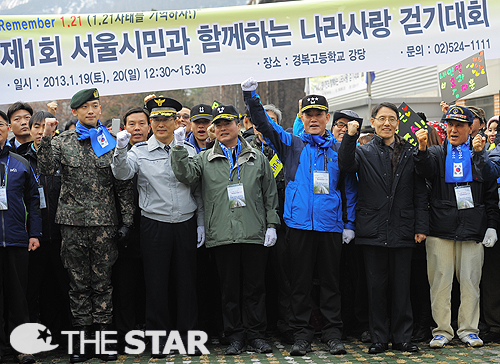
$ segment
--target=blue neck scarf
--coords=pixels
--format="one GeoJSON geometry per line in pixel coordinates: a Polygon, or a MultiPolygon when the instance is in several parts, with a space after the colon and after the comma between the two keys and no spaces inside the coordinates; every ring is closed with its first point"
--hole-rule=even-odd
{"type": "Polygon", "coordinates": [[[98,125],[94,128],[88,128],[83,125],[79,122],[76,124],[76,128],[78,135],[76,140],[84,140],[90,138],[92,148],[97,157],[99,157],[108,152],[112,150],[116,147],[116,141],[113,137],[109,132],[106,127],[102,125],[100,121],[98,121],[98,125]]]}
{"type": "Polygon", "coordinates": [[[335,144],[336,140],[333,135],[327,132],[326,132],[324,136],[316,135],[312,135],[308,133],[302,132],[299,136],[303,141],[308,143],[319,148],[327,148],[331,147],[335,144]]]}
{"type": "Polygon", "coordinates": [[[456,147],[451,145],[451,144],[447,139],[447,151],[445,163],[445,183],[472,182],[473,178],[472,174],[471,153],[469,148],[470,144],[470,139],[467,139],[466,143],[460,145],[456,147]]]}

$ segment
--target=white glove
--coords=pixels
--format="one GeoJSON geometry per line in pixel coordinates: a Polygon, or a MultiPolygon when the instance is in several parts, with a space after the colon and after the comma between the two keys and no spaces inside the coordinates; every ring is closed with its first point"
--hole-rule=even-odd
{"type": "Polygon", "coordinates": [[[497,234],[495,229],[493,228],[488,228],[486,231],[484,238],[482,243],[484,246],[489,248],[494,246],[497,240],[497,234]]]}
{"type": "Polygon", "coordinates": [[[177,128],[174,132],[174,136],[175,144],[177,146],[184,146],[184,142],[186,137],[186,127],[184,126],[185,127],[181,127],[177,128]]]}
{"type": "Polygon", "coordinates": [[[242,83],[241,84],[242,90],[245,91],[254,91],[257,89],[258,83],[253,77],[250,77],[242,83]]]}
{"type": "Polygon", "coordinates": [[[270,247],[274,246],[277,240],[277,236],[276,229],[274,228],[267,228],[264,245],[266,247],[270,247]]]}
{"type": "Polygon", "coordinates": [[[117,133],[117,148],[120,149],[124,148],[128,145],[131,135],[128,131],[124,130],[123,130],[117,133]]]}
{"type": "Polygon", "coordinates": [[[197,243],[197,248],[199,248],[204,245],[205,241],[205,231],[204,226],[198,226],[197,229],[197,239],[198,245],[197,243]]]}
{"type": "Polygon", "coordinates": [[[345,244],[349,244],[351,240],[353,240],[355,236],[355,232],[353,230],[349,229],[344,229],[342,235],[344,245],[345,244]]]}

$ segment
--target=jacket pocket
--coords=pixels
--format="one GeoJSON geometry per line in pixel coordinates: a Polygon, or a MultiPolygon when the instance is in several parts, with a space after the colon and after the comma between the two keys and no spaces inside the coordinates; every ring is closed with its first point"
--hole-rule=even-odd
{"type": "Polygon", "coordinates": [[[407,240],[413,240],[415,235],[415,211],[412,205],[411,208],[401,210],[400,222],[399,226],[400,230],[400,238],[407,240]]]}
{"type": "Polygon", "coordinates": [[[356,236],[366,238],[374,238],[378,236],[379,227],[380,223],[380,209],[361,209],[357,211],[356,220],[356,236]]]}
{"type": "Polygon", "coordinates": [[[464,238],[469,238],[475,236],[482,238],[486,232],[487,226],[487,218],[485,209],[485,205],[478,205],[473,208],[461,210],[459,211],[460,221],[463,228],[463,232],[464,238]]]}
{"type": "Polygon", "coordinates": [[[430,206],[430,213],[429,217],[430,229],[430,234],[433,235],[435,234],[440,235],[448,235],[456,230],[458,222],[458,212],[457,208],[454,204],[449,201],[443,200],[435,200],[431,199],[430,206]]]}

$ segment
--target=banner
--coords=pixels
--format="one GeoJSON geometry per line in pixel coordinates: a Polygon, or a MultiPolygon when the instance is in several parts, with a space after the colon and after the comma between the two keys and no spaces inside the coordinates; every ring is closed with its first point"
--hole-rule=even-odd
{"type": "Polygon", "coordinates": [[[102,95],[200,87],[239,83],[251,76],[263,81],[352,73],[457,62],[483,49],[489,58],[500,58],[500,31],[500,20],[493,14],[499,14],[500,2],[493,0],[416,1],[404,0],[315,0],[208,9],[100,14],[20,16],[0,16],[0,104],[19,100],[32,101],[69,98],[81,88],[97,87],[102,95]]]}
{"type": "Polygon", "coordinates": [[[360,90],[365,90],[367,87],[365,72],[359,72],[357,73],[350,73],[338,75],[315,77],[309,78],[310,94],[316,94],[325,96],[327,99],[360,90]]]}

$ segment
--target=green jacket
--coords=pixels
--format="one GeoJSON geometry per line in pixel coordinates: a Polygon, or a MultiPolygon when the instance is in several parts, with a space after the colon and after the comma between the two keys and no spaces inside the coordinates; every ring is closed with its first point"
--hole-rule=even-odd
{"type": "Polygon", "coordinates": [[[278,204],[276,184],[270,165],[265,155],[253,148],[240,136],[241,146],[241,152],[238,158],[241,180],[244,190],[246,206],[231,208],[229,201],[227,189],[228,184],[239,184],[237,168],[233,168],[230,174],[230,163],[223,153],[218,140],[214,144],[213,148],[203,151],[190,159],[186,149],[181,147],[173,147],[171,159],[172,168],[176,177],[179,181],[188,185],[196,184],[201,178],[205,217],[205,224],[206,244],[208,248],[227,244],[242,243],[263,244],[267,227],[271,224],[279,225],[280,221],[276,211],[278,204]]]}

